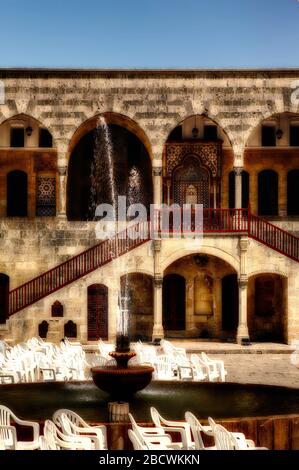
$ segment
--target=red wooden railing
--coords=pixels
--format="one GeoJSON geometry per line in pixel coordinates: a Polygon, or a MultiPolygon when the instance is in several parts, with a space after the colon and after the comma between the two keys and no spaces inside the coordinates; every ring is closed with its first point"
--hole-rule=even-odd
{"type": "MultiPolygon", "coordinates": [[[[148,222],[140,222],[117,234],[112,238],[103,241],[94,246],[13,290],[9,294],[9,314],[11,315],[27,307],[104,265],[112,261],[117,257],[121,256],[144,243],[152,238],[164,238],[167,226],[164,227],[162,211],[155,212],[154,220],[152,225],[148,222]]],[[[262,218],[252,214],[249,209],[204,209],[202,223],[200,230],[205,233],[246,233],[252,238],[296,261],[299,261],[299,238],[281,229],[262,218]]],[[[172,238],[176,236],[181,236],[182,228],[176,229],[173,219],[170,220],[171,228],[167,230],[172,238]]],[[[184,232],[194,232],[196,228],[193,215],[192,214],[189,226],[184,225],[184,232]]]]}
{"type": "Polygon", "coordinates": [[[9,316],[31,305],[41,299],[73,282],[100,267],[112,261],[117,257],[121,256],[149,240],[148,222],[140,222],[117,234],[112,238],[103,241],[89,249],[81,253],[13,290],[9,294],[9,316]]]}
{"type": "Polygon", "coordinates": [[[292,234],[280,228],[264,219],[249,212],[248,223],[248,235],[252,238],[262,243],[280,253],[298,262],[299,260],[299,238],[292,234]]]}

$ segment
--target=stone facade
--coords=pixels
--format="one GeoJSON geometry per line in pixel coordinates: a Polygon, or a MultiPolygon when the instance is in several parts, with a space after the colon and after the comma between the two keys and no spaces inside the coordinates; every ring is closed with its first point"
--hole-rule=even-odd
{"type": "MultiPolygon", "coordinates": [[[[170,131],[185,119],[194,115],[202,116],[215,122],[221,130],[224,143],[220,205],[228,208],[228,174],[236,168],[244,169],[250,173],[250,202],[253,212],[257,212],[257,172],[264,168],[274,168],[279,174],[279,220],[274,221],[286,230],[299,231],[298,220],[286,216],[286,174],[289,169],[299,168],[299,149],[289,148],[284,140],[274,149],[260,149],[255,137],[262,120],[283,113],[299,114],[299,102],[293,98],[295,81],[299,79],[299,70],[236,71],[108,71],[0,70],[0,79],[5,85],[5,103],[0,105],[0,227],[0,254],[1,272],[10,276],[10,290],[97,243],[93,222],[76,222],[66,220],[68,167],[70,157],[77,142],[86,132],[94,127],[98,115],[105,115],[108,123],[123,125],[142,141],[151,159],[153,172],[153,198],[155,203],[162,203],[164,155],[165,145],[170,131]],[[24,149],[10,149],[8,140],[1,132],[10,120],[19,115],[30,117],[30,125],[34,128],[37,123],[50,131],[53,137],[53,149],[37,149],[38,145],[33,139],[27,141],[24,149]],[[25,169],[29,176],[29,205],[27,219],[6,219],[6,174],[13,169],[25,169]],[[36,179],[39,173],[56,177],[57,217],[35,217],[36,179]],[[51,160],[50,166],[35,168],[34,163],[37,152],[42,160],[51,160]]],[[[149,321],[155,338],[163,336],[162,277],[172,270],[172,265],[188,255],[206,254],[214,264],[211,274],[218,287],[214,295],[216,304],[214,315],[209,327],[211,335],[221,336],[221,299],[220,278],[227,273],[236,273],[239,281],[239,318],[238,339],[246,338],[251,331],[259,327],[259,321],[253,320],[254,279],[261,274],[278,275],[283,294],[283,308],[282,317],[283,341],[289,342],[299,337],[299,319],[297,305],[299,286],[299,264],[253,240],[242,239],[239,235],[205,235],[203,242],[163,241],[159,247],[149,242],[130,253],[12,316],[5,326],[1,326],[0,335],[19,341],[37,334],[39,324],[45,320],[49,322],[49,338],[57,341],[64,336],[64,324],[71,320],[78,325],[78,339],[87,341],[87,286],[96,283],[103,283],[109,288],[109,339],[115,337],[117,302],[121,276],[128,272],[147,274],[153,278],[153,318],[149,321]],[[51,318],[51,307],[57,299],[64,305],[64,318],[51,318]]],[[[190,274],[185,329],[200,334],[191,296],[191,268],[180,263],[175,266],[177,272],[190,274]]],[[[240,207],[240,191],[236,181],[236,207],[240,207]]]]}

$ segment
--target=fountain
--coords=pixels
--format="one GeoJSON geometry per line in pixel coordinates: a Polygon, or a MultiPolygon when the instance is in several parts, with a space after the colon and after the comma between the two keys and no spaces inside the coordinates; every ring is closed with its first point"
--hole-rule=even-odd
{"type": "Polygon", "coordinates": [[[103,367],[95,367],[91,369],[93,380],[97,387],[104,391],[109,393],[112,398],[124,400],[128,399],[137,392],[145,388],[151,381],[154,368],[150,366],[136,364],[132,365],[128,364],[137,354],[130,349],[130,343],[126,328],[127,311],[125,307],[128,305],[128,300],[124,297],[120,299],[120,325],[124,325],[122,331],[117,334],[116,339],[116,350],[108,354],[115,360],[114,364],[103,367]]]}
{"type": "MultiPolygon", "coordinates": [[[[125,400],[129,398],[137,392],[145,388],[151,381],[154,368],[149,366],[137,365],[129,365],[129,361],[135,357],[136,353],[130,349],[130,344],[128,332],[129,296],[129,284],[126,278],[124,297],[119,297],[119,303],[117,319],[117,327],[116,346],[115,351],[109,354],[114,360],[112,364],[104,367],[93,367],[91,370],[94,382],[98,388],[109,393],[112,398],[125,400]]],[[[117,192],[114,174],[113,157],[113,147],[109,127],[104,117],[102,115],[99,119],[96,131],[96,135],[94,157],[91,179],[92,183],[91,196],[91,206],[94,211],[97,204],[97,197],[99,184],[104,183],[101,180],[103,173],[108,177],[108,186],[110,186],[110,196],[115,210],[117,203],[117,192]]],[[[129,203],[133,203],[133,196],[139,195],[139,179],[136,170],[132,168],[129,180],[128,197],[129,203]]],[[[116,251],[112,256],[118,261],[117,245],[116,243],[116,251]]]]}

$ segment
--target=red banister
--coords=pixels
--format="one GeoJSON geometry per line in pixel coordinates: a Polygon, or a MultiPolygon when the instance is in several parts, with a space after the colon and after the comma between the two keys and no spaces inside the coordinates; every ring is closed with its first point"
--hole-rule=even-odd
{"type": "MultiPolygon", "coordinates": [[[[163,225],[163,217],[168,214],[163,210],[155,212],[153,224],[146,222],[140,222],[127,228],[110,239],[105,240],[18,287],[9,293],[9,314],[11,315],[27,307],[93,271],[146,242],[151,238],[162,238],[166,236],[166,230],[173,237],[182,235],[182,227],[177,227],[171,218],[170,223],[170,229],[163,225]]],[[[250,209],[204,209],[201,232],[222,234],[229,233],[246,233],[252,238],[298,262],[299,258],[299,238],[260,217],[252,214],[250,209]]],[[[191,219],[183,228],[185,232],[196,233],[194,213],[191,209],[191,219]]]]}
{"type": "Polygon", "coordinates": [[[262,243],[280,253],[296,261],[299,261],[299,238],[262,218],[256,215],[250,214],[248,226],[248,233],[250,237],[262,243]]]}
{"type": "Polygon", "coordinates": [[[117,234],[111,239],[105,240],[55,267],[35,278],[16,288],[9,293],[9,314],[11,315],[31,305],[46,296],[51,294],[60,289],[120,256],[139,246],[149,240],[149,226],[148,222],[141,222],[129,228],[132,237],[128,237],[127,229],[117,234]],[[134,236],[138,233],[142,236],[134,236]],[[114,243],[114,249],[112,248],[114,243]]]}

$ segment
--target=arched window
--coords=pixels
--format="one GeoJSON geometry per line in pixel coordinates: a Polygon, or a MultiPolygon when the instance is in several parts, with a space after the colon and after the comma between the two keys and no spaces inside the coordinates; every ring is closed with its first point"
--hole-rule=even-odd
{"type": "Polygon", "coordinates": [[[0,273],[0,324],[4,324],[8,318],[9,316],[9,278],[6,274],[0,273]]]}
{"type": "Polygon", "coordinates": [[[63,306],[58,300],[56,301],[55,301],[51,308],[51,316],[54,317],[63,317],[63,306]]]}
{"type": "Polygon", "coordinates": [[[64,336],[68,338],[77,338],[77,324],[70,320],[64,326],[64,336]]]}
{"type": "Polygon", "coordinates": [[[273,170],[264,170],[259,173],[258,178],[258,211],[259,215],[278,215],[278,174],[273,170]]]}
{"type": "MultiPolygon", "coordinates": [[[[248,208],[249,202],[249,173],[243,169],[242,174],[242,208],[248,208]]],[[[232,171],[229,174],[229,208],[233,209],[234,207],[235,209],[235,173],[236,172],[232,171]]]]}
{"type": "Polygon", "coordinates": [[[299,215],[299,169],[295,169],[290,171],[289,170],[287,177],[287,214],[290,215],[299,215]]]}
{"type": "Polygon", "coordinates": [[[23,217],[27,216],[27,210],[28,188],[28,181],[27,174],[20,170],[14,170],[7,174],[7,217],[23,217]]]}
{"type": "Polygon", "coordinates": [[[44,339],[48,338],[47,337],[49,327],[49,325],[47,321],[43,321],[39,324],[38,329],[38,334],[40,338],[44,339]]]}

